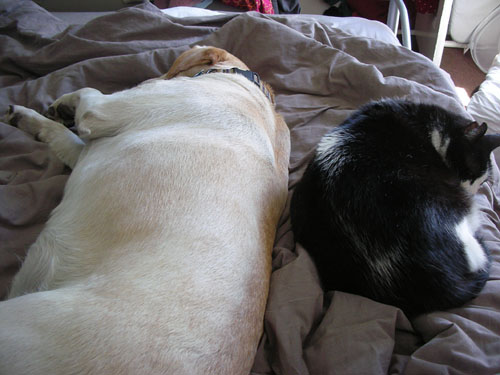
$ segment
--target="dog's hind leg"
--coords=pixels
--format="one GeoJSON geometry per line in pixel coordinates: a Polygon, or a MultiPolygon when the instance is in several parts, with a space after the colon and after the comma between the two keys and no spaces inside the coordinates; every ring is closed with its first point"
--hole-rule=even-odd
{"type": "Polygon", "coordinates": [[[8,299],[26,294],[50,289],[53,285],[54,272],[57,261],[57,250],[60,246],[53,234],[44,229],[33,245],[29,248],[28,253],[19,271],[15,276],[9,292],[8,299]]]}
{"type": "Polygon", "coordinates": [[[8,123],[34,136],[38,139],[48,144],[51,149],[55,152],[59,159],[73,169],[85,144],[82,140],[63,125],[55,121],[48,119],[35,111],[22,106],[10,105],[7,113],[4,119],[8,123]]]}
{"type": "Polygon", "coordinates": [[[90,301],[93,296],[77,289],[64,289],[29,294],[0,302],[0,374],[19,375],[97,374],[124,373],[119,371],[113,372],[108,369],[100,371],[101,367],[95,363],[101,352],[93,350],[95,342],[101,342],[103,335],[99,333],[95,336],[95,328],[101,316],[99,310],[92,311],[92,307],[88,308],[85,304],[93,305],[90,301]],[[86,312],[87,316],[82,316],[81,310],[86,312]],[[89,355],[93,351],[97,356],[89,355]]]}

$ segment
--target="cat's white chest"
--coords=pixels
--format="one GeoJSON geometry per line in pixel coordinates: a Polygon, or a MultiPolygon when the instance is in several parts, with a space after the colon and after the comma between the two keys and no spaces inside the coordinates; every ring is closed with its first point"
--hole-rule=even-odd
{"type": "Polygon", "coordinates": [[[487,267],[488,260],[484,250],[474,235],[479,225],[479,220],[476,209],[473,208],[470,214],[465,217],[455,228],[457,234],[461,241],[463,242],[465,255],[471,272],[476,272],[487,267]]]}

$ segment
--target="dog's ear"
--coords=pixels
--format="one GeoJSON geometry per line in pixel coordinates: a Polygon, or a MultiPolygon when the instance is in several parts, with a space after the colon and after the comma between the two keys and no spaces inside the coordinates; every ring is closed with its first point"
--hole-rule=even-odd
{"type": "Polygon", "coordinates": [[[191,69],[196,67],[211,66],[227,59],[227,52],[221,49],[213,47],[202,47],[196,46],[184,52],[177,58],[172,66],[166,74],[162,78],[170,79],[183,72],[186,72],[191,69]]]}

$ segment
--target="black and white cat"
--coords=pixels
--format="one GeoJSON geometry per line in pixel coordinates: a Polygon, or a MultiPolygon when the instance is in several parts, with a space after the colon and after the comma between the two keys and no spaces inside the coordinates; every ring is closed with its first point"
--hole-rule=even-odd
{"type": "Polygon", "coordinates": [[[462,305],[479,293],[488,278],[489,254],[475,234],[479,224],[472,196],[489,175],[491,151],[500,145],[500,135],[485,135],[487,128],[435,105],[416,104],[399,100],[384,100],[366,105],[339,126],[324,136],[317,147],[315,155],[295,189],[291,204],[291,218],[296,241],[302,244],[313,258],[325,289],[343,291],[365,296],[384,303],[398,306],[410,316],[435,310],[442,310],[462,305]]]}

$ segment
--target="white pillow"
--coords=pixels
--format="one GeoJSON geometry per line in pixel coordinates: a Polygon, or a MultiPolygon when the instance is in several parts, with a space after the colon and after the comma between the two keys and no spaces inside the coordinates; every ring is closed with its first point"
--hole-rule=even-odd
{"type": "Polygon", "coordinates": [[[454,0],[449,25],[449,33],[454,41],[461,43],[469,43],[471,35],[474,30],[484,18],[485,18],[499,5],[498,0],[454,0]]]}
{"type": "Polygon", "coordinates": [[[474,118],[477,122],[486,122],[491,132],[500,133],[500,52],[495,58],[492,65],[487,73],[485,81],[481,84],[479,90],[472,97],[468,105],[467,110],[474,118]]]}
{"type": "MultiPolygon", "coordinates": [[[[488,133],[500,133],[500,52],[495,58],[492,65],[487,73],[485,81],[481,84],[479,89],[472,97],[467,107],[467,110],[478,123],[486,122],[488,126],[488,133]]],[[[498,165],[500,165],[500,148],[494,151],[495,158],[498,165]]]]}

